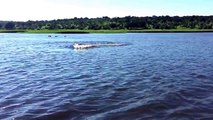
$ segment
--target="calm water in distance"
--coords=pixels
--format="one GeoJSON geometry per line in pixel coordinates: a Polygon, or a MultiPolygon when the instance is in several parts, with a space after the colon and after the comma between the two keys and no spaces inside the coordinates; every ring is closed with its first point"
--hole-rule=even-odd
{"type": "Polygon", "coordinates": [[[96,120],[129,120],[133,119],[142,120],[151,120],[155,119],[159,120],[213,120],[213,33],[150,33],[144,34],[72,34],[68,35],[56,34],[52,34],[52,37],[48,37],[49,34],[0,34],[0,119],[11,120],[11,119],[20,120],[77,120],[81,119],[96,120]],[[74,42],[101,43],[112,42],[125,44],[124,46],[102,47],[84,50],[75,50],[70,47],[74,42]]]}

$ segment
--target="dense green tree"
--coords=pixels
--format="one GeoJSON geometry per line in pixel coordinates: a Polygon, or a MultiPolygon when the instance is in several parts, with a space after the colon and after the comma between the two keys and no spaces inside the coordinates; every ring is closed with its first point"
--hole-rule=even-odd
{"type": "Polygon", "coordinates": [[[11,27],[5,27],[5,29],[11,29],[15,27],[17,29],[82,29],[80,30],[89,29],[98,30],[103,29],[107,30],[114,29],[175,29],[180,28],[201,29],[213,29],[213,16],[185,16],[181,17],[177,16],[172,17],[168,16],[162,16],[142,17],[136,17],[132,16],[120,17],[110,18],[106,16],[105,16],[101,18],[80,18],[66,19],[62,19],[47,21],[36,21],[18,22],[14,22],[11,24],[15,23],[15,25],[8,25],[11,27]]]}
{"type": "Polygon", "coordinates": [[[15,29],[15,23],[13,22],[10,22],[6,23],[4,27],[6,27],[4,28],[10,30],[15,29]]]}

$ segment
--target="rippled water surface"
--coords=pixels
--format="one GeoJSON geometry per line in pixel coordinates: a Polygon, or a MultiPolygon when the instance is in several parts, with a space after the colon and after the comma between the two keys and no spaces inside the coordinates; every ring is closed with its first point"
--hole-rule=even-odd
{"type": "Polygon", "coordinates": [[[155,34],[80,34],[72,35],[52,34],[50,38],[47,34],[0,34],[0,119],[31,120],[29,119],[44,120],[71,120],[69,119],[107,120],[112,119],[117,120],[142,119],[146,120],[150,119],[177,120],[191,120],[198,119],[209,120],[213,119],[213,33],[190,33],[184,34],[180,33],[176,34],[171,33],[155,34]],[[76,42],[98,43],[109,42],[126,44],[123,46],[108,46],[82,50],[75,50],[70,46],[76,42]]]}

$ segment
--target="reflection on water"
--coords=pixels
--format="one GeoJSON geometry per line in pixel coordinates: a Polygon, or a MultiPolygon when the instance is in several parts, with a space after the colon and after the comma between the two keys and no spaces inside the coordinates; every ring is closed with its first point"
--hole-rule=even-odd
{"type": "Polygon", "coordinates": [[[213,33],[173,34],[174,33],[150,34],[93,34],[65,35],[60,35],[56,38],[52,37],[50,38],[45,34],[40,35],[34,34],[0,34],[0,119],[19,119],[24,120],[35,119],[44,120],[63,119],[67,120],[72,119],[87,119],[91,120],[110,119],[164,119],[213,119],[213,46],[213,33]],[[105,44],[106,42],[128,44],[124,46],[112,47],[102,47],[85,50],[75,50],[71,49],[72,44],[77,43],[101,43],[105,44]]]}

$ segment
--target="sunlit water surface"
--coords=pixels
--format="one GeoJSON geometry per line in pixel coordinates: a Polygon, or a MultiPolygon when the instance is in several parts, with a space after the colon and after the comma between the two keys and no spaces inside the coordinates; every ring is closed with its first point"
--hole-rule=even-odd
{"type": "Polygon", "coordinates": [[[213,33],[181,33],[175,34],[171,33],[155,34],[147,34],[72,34],[68,35],[56,34],[52,34],[50,38],[47,34],[0,34],[0,119],[31,120],[29,119],[44,120],[48,119],[51,120],[68,120],[72,119],[105,120],[112,119],[117,120],[142,119],[146,120],[150,119],[185,120],[203,119],[208,120],[213,119],[213,33]],[[108,46],[82,50],[75,50],[70,46],[76,42],[85,43],[104,43],[108,42],[126,44],[123,46],[108,46]]]}

